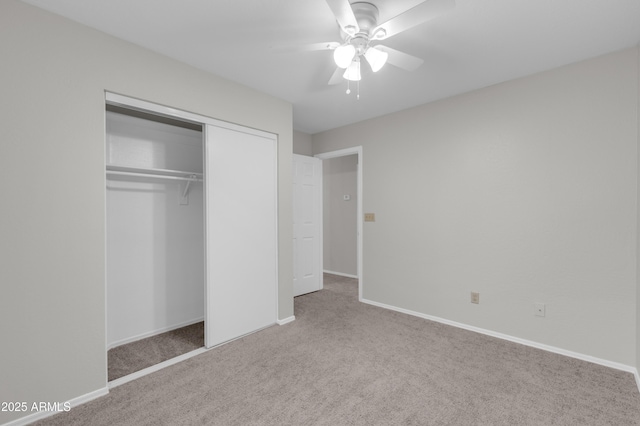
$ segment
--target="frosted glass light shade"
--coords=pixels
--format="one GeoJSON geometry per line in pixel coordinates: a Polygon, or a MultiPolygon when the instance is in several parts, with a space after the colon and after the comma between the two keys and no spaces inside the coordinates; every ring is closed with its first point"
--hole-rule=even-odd
{"type": "Polygon", "coordinates": [[[334,60],[336,64],[339,68],[347,68],[351,64],[354,57],[356,53],[355,46],[348,44],[337,47],[334,51],[334,60]]]}
{"type": "Polygon", "coordinates": [[[351,81],[361,81],[360,64],[359,58],[356,58],[349,66],[345,71],[343,75],[344,78],[351,81]]]}
{"type": "Polygon", "coordinates": [[[373,72],[377,72],[379,70],[384,66],[387,61],[388,57],[388,53],[380,50],[375,47],[369,47],[366,51],[364,55],[367,61],[370,65],[373,72]]]}

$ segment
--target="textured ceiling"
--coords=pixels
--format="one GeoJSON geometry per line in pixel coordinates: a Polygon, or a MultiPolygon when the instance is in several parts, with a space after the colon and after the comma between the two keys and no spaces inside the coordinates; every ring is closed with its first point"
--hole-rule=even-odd
{"type": "MultiPolygon", "coordinates": [[[[376,74],[364,71],[360,87],[360,99],[356,100],[354,85],[350,96],[346,94],[347,82],[332,86],[326,84],[335,70],[331,51],[300,51],[300,47],[318,42],[340,41],[338,26],[325,0],[23,0],[29,3],[210,72],[293,103],[294,129],[311,134],[418,105],[636,45],[640,42],[640,0],[456,0],[456,9],[384,41],[385,45],[424,58],[424,65],[411,73],[388,65],[376,74]]],[[[418,4],[421,0],[371,0],[379,9],[382,22],[418,4]]]]}

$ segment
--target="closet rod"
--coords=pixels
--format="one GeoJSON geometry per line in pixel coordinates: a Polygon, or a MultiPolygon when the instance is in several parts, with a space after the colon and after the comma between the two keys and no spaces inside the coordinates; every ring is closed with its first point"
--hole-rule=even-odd
{"type": "Polygon", "coordinates": [[[185,176],[171,176],[158,174],[133,172],[117,171],[108,170],[106,174],[115,175],[135,176],[144,177],[148,177],[165,179],[186,181],[193,182],[202,182],[202,178],[195,177],[197,175],[185,176]]]}

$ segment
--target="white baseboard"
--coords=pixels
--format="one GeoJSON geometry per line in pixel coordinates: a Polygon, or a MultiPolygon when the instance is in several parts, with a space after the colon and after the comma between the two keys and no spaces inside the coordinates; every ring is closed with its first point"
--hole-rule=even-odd
{"type": "Polygon", "coordinates": [[[358,279],[358,276],[356,275],[348,274],[340,272],[331,271],[327,270],[323,270],[323,273],[326,273],[339,276],[350,278],[358,279]]]}
{"type": "Polygon", "coordinates": [[[276,323],[279,325],[284,325],[294,321],[295,320],[295,316],[291,316],[289,317],[281,320],[277,320],[276,323]]]}
{"type": "Polygon", "coordinates": [[[116,341],[111,343],[107,345],[107,350],[109,350],[119,346],[137,341],[146,338],[154,336],[159,334],[177,329],[191,325],[200,322],[204,321],[204,317],[191,320],[178,324],[161,328],[134,336],[116,341]]]}
{"type": "MultiPolygon", "coordinates": [[[[56,411],[40,411],[12,421],[4,424],[1,426],[20,426],[27,425],[59,413],[56,411]]],[[[73,399],[68,402],[72,410],[73,408],[100,397],[107,395],[109,393],[109,389],[105,387],[73,399]]]]}
{"type": "Polygon", "coordinates": [[[520,338],[489,330],[421,313],[376,302],[364,299],[361,299],[363,303],[399,312],[437,322],[478,333],[524,345],[570,357],[597,364],[623,371],[633,373],[636,379],[636,383],[640,392],[640,377],[636,368],[631,366],[575,352],[552,346],[520,338]]]}
{"type": "Polygon", "coordinates": [[[72,408],[73,408],[103,396],[108,395],[109,391],[106,387],[73,399],[70,402],[72,408]]]}

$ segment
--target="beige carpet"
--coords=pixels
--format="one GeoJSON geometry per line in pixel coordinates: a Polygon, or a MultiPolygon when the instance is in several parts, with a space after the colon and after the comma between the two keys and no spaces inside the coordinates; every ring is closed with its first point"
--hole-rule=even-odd
{"type": "Polygon", "coordinates": [[[108,380],[111,381],[167,360],[189,352],[204,346],[204,323],[200,322],[191,325],[119,346],[108,351],[108,380]]]}
{"type": "Polygon", "coordinates": [[[371,306],[357,303],[357,281],[326,276],[324,290],[294,299],[296,320],[284,326],[274,326],[114,389],[106,396],[38,423],[42,425],[544,425],[640,425],[640,397],[632,374],[619,371],[371,306]]]}

